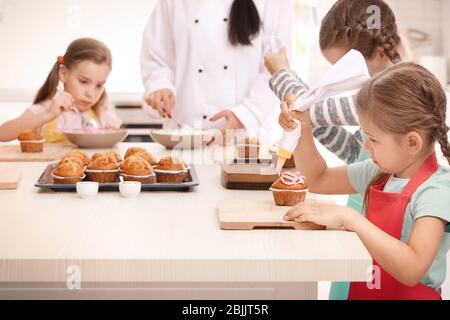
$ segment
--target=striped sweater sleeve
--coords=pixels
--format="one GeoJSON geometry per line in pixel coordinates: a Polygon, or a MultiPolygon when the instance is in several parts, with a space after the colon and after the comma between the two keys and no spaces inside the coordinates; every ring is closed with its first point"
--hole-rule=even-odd
{"type": "Polygon", "coordinates": [[[309,112],[312,124],[317,127],[328,126],[359,126],[359,120],[356,111],[355,103],[356,95],[348,95],[350,96],[335,97],[331,97],[314,104],[309,110],[309,112]]]}
{"type": "MultiPolygon", "coordinates": [[[[362,137],[360,129],[354,135],[341,126],[359,126],[359,120],[356,112],[355,103],[356,95],[351,95],[339,97],[331,97],[317,103],[310,108],[309,112],[313,128],[314,137],[329,150],[347,163],[352,163],[358,158],[362,143],[362,137]]],[[[269,86],[281,101],[284,101],[287,93],[292,93],[299,96],[307,92],[308,86],[302,82],[295,72],[289,69],[283,69],[277,73],[270,79],[269,86]]]]}
{"type": "Polygon", "coordinates": [[[313,136],[323,145],[331,152],[346,163],[349,164],[353,163],[357,160],[363,144],[363,139],[361,129],[358,130],[353,134],[342,127],[338,126],[329,126],[327,127],[317,127],[313,128],[313,136]]]}
{"type": "Polygon", "coordinates": [[[288,93],[292,93],[298,96],[302,95],[302,94],[306,93],[309,88],[297,75],[293,70],[287,69],[282,69],[271,77],[269,81],[269,85],[272,91],[276,94],[280,101],[285,101],[285,98],[288,93]]]}

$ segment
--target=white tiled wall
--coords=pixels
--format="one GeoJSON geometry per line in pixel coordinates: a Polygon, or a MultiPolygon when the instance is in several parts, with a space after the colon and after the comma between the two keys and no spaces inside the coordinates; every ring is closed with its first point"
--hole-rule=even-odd
{"type": "Polygon", "coordinates": [[[450,83],[450,0],[443,0],[443,11],[444,13],[442,17],[443,33],[443,39],[444,53],[447,58],[447,62],[448,66],[447,70],[448,78],[448,83],[450,83]]]}
{"type": "Polygon", "coordinates": [[[93,0],[0,0],[1,15],[0,30],[1,49],[0,54],[0,88],[8,88],[34,90],[40,86],[46,77],[58,55],[62,55],[70,42],[76,38],[88,36],[97,38],[107,44],[113,53],[113,70],[106,86],[110,92],[138,92],[143,91],[140,75],[139,56],[143,29],[157,0],[129,0],[125,1],[93,0]]]}
{"type": "Polygon", "coordinates": [[[417,54],[428,55],[443,55],[447,57],[448,73],[450,76],[450,0],[386,0],[392,8],[396,15],[400,29],[404,32],[408,29],[416,29],[426,32],[429,36],[431,41],[429,45],[425,45],[420,49],[415,50],[417,54]]]}

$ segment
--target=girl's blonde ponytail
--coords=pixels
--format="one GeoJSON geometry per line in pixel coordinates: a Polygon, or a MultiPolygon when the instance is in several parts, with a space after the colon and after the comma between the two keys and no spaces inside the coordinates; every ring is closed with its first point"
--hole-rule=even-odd
{"type": "Polygon", "coordinates": [[[58,85],[59,79],[59,68],[60,64],[56,61],[42,86],[40,89],[39,89],[33,102],[33,104],[37,104],[42,102],[48,99],[53,97],[56,93],[56,89],[58,85]]]}

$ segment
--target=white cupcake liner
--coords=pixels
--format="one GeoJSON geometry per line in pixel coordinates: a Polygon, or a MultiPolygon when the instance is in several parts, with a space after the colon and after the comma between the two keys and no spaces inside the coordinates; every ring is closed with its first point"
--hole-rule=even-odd
{"type": "Polygon", "coordinates": [[[54,178],[63,180],[66,179],[80,179],[82,180],[86,178],[86,175],[84,175],[81,177],[66,177],[58,176],[53,173],[51,173],[51,176],[54,178]]]}
{"type": "Polygon", "coordinates": [[[23,143],[38,144],[45,143],[46,140],[44,139],[40,140],[22,140],[19,142],[23,143]]]}
{"type": "Polygon", "coordinates": [[[124,177],[129,177],[133,178],[144,179],[154,177],[156,177],[156,174],[153,174],[145,176],[130,175],[122,173],[120,174],[124,177]]]}
{"type": "Polygon", "coordinates": [[[302,193],[310,191],[308,190],[310,189],[299,190],[295,190],[283,189],[285,190],[271,188],[268,190],[276,192],[287,192],[302,193]]]}
{"type": "Polygon", "coordinates": [[[157,173],[164,173],[173,174],[186,173],[190,170],[187,169],[174,171],[170,170],[168,170],[154,169],[154,172],[157,173]]]}

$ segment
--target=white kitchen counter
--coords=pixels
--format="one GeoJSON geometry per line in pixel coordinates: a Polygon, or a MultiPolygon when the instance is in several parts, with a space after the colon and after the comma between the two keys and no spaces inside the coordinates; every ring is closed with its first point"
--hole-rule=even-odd
{"type": "MultiPolygon", "coordinates": [[[[246,199],[273,201],[270,191],[247,191],[225,190],[220,183],[220,166],[213,164],[196,164],[200,186],[188,192],[145,192],[135,199],[122,199],[118,192],[102,192],[94,199],[81,199],[74,193],[57,193],[36,189],[34,185],[45,167],[44,163],[0,164],[0,168],[14,166],[24,171],[18,190],[0,192],[0,298],[22,298],[51,297],[62,298],[85,297],[117,297],[231,299],[317,298],[317,282],[340,280],[365,281],[368,277],[368,269],[371,265],[371,258],[356,234],[342,231],[305,231],[281,230],[224,231],[219,228],[217,213],[217,202],[224,199],[246,199]],[[74,271],[80,270],[82,290],[66,290],[66,283],[74,271]]],[[[159,145],[147,143],[146,147],[159,157],[168,153],[159,145]]],[[[123,154],[130,145],[121,144],[118,149],[123,154]]],[[[310,198],[330,201],[330,197],[322,198],[310,194],[310,198]]],[[[198,151],[194,159],[202,159],[202,154],[198,151]]],[[[210,154],[206,153],[203,158],[210,162],[210,154]]]]}

